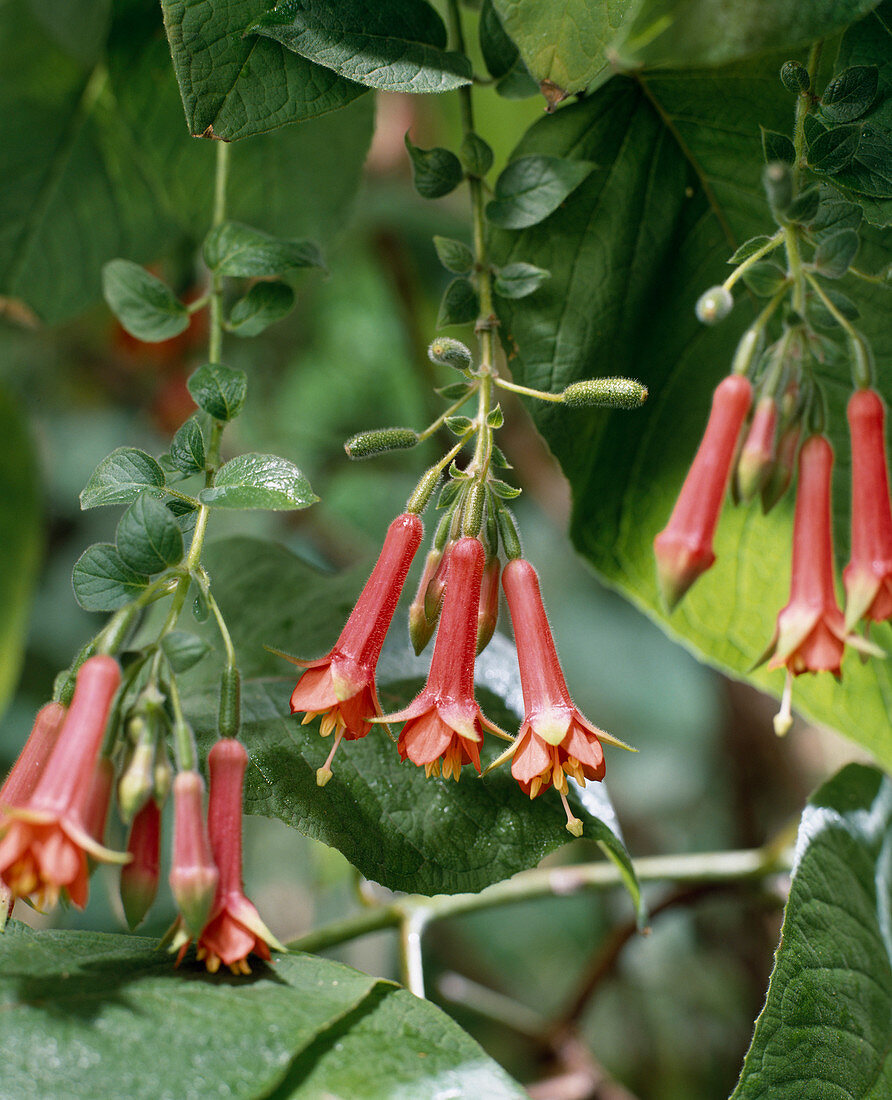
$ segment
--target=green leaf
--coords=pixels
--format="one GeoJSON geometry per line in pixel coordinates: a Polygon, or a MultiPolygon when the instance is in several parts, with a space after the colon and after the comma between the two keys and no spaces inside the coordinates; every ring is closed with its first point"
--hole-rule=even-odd
{"type": "Polygon", "coordinates": [[[452,279],[445,291],[440,306],[437,319],[437,329],[452,325],[469,323],[477,318],[479,311],[479,302],[477,293],[468,279],[463,277],[452,279]]]}
{"type": "Polygon", "coordinates": [[[363,85],[386,91],[408,93],[431,93],[448,91],[471,83],[471,62],[462,54],[446,51],[446,31],[441,19],[425,0],[381,0],[372,7],[360,0],[340,0],[335,8],[321,0],[286,0],[247,27],[246,33],[268,36],[308,60],[332,70],[340,76],[363,85]]]}
{"type": "Polygon", "coordinates": [[[122,561],[137,573],[149,575],[157,573],[181,560],[184,552],[182,533],[175,519],[164,503],[150,493],[143,493],[129,506],[120,519],[116,529],[115,544],[122,561]]]}
{"type": "Polygon", "coordinates": [[[560,4],[542,3],[537,0],[494,0],[494,7],[506,32],[517,45],[529,71],[537,82],[547,81],[567,94],[579,92],[591,86],[597,87],[609,78],[612,72],[607,56],[608,48],[631,5],[628,0],[621,0],[608,4],[593,4],[588,0],[564,0],[560,4]]]}
{"type": "Polygon", "coordinates": [[[762,138],[763,153],[766,163],[780,161],[789,164],[794,164],[796,157],[793,142],[787,135],[760,127],[762,138]]]}
{"type": "Polygon", "coordinates": [[[878,91],[879,73],[875,66],[854,66],[844,70],[827,85],[821,98],[822,113],[833,122],[838,123],[852,122],[866,113],[874,102],[878,91]]]}
{"type": "Polygon", "coordinates": [[[769,242],[770,237],[766,235],[759,235],[746,241],[738,247],[727,261],[729,264],[738,265],[748,258],[769,242]]]}
{"type": "Polygon", "coordinates": [[[767,261],[762,261],[754,264],[744,273],[743,279],[747,287],[755,294],[760,297],[768,298],[777,293],[784,283],[786,275],[783,269],[773,262],[767,261]]]}
{"type": "Polygon", "coordinates": [[[31,597],[40,562],[40,499],[37,461],[24,416],[4,389],[0,387],[0,483],[4,487],[0,497],[0,529],[3,533],[0,543],[0,714],[4,709],[17,681],[23,655],[31,597]]]}
{"type": "Polygon", "coordinates": [[[444,267],[451,272],[459,274],[464,274],[472,270],[474,263],[474,255],[470,248],[463,242],[439,236],[434,236],[433,241],[439,260],[444,267]]]}
{"type": "Polygon", "coordinates": [[[494,153],[490,145],[476,133],[470,132],[464,137],[460,148],[460,160],[466,172],[472,177],[483,178],[490,170],[494,161],[494,153]]]}
{"type": "Polygon", "coordinates": [[[527,156],[513,160],[501,173],[495,185],[495,199],[486,206],[486,216],[492,224],[508,229],[518,229],[537,224],[553,213],[574,189],[586,179],[595,167],[594,163],[549,156],[527,156]]]}
{"type": "Polygon", "coordinates": [[[109,543],[97,543],[88,547],[75,564],[72,574],[72,584],[76,600],[81,607],[88,611],[104,612],[116,610],[124,606],[141,593],[148,586],[148,577],[133,570],[124,562],[115,546],[109,543]]]}
{"type": "Polygon", "coordinates": [[[203,472],[206,466],[206,452],[203,434],[197,418],[193,416],[178,429],[172,440],[168,458],[172,465],[181,472],[187,475],[203,472]]]}
{"type": "Polygon", "coordinates": [[[776,50],[790,51],[833,33],[867,14],[878,0],[812,0],[807,5],[795,0],[754,0],[729,8],[723,0],[643,0],[632,18],[626,21],[613,47],[622,66],[714,66],[776,50]]]}
{"type": "Polygon", "coordinates": [[[892,1058],[889,1041],[892,1012],[892,888],[890,884],[890,837],[892,833],[892,782],[875,769],[852,763],[812,795],[800,821],[793,878],[768,994],[732,1100],[793,1097],[837,1097],[847,1100],[880,1100],[892,1091],[892,1058]]]}
{"type": "Polygon", "coordinates": [[[524,298],[535,292],[550,276],[550,272],[531,264],[521,262],[509,264],[499,270],[495,278],[493,288],[496,294],[509,298],[524,298]]]}
{"type": "Polygon", "coordinates": [[[204,411],[216,419],[225,422],[233,419],[239,415],[245,402],[247,390],[247,376],[243,371],[212,363],[204,365],[196,370],[187,381],[187,387],[195,403],[204,411]]]}
{"type": "Polygon", "coordinates": [[[859,229],[863,216],[861,207],[853,203],[834,198],[823,198],[819,206],[816,216],[809,225],[809,231],[812,236],[818,238],[827,233],[834,233],[843,228],[859,229]]]}
{"type": "Polygon", "coordinates": [[[190,320],[187,309],[163,282],[140,266],[127,260],[116,259],[104,264],[102,271],[103,294],[109,307],[127,331],[138,339],[150,342],[163,341],[181,333],[189,326],[190,320]]]}
{"type": "MultiPolygon", "coordinates": [[[[423,770],[402,761],[384,729],[374,728],[367,737],[340,746],[330,781],[321,792],[314,777],[331,747],[317,733],[317,723],[301,727],[299,718],[289,715],[289,698],[298,673],[279,657],[264,651],[264,643],[310,658],[325,653],[336,639],[367,576],[366,570],[335,577],[321,575],[281,546],[238,537],[209,545],[205,555],[222,611],[232,631],[244,682],[242,735],[253,760],[246,777],[246,811],[279,818],[300,831],[338,848],[367,876],[390,887],[429,894],[475,890],[536,864],[545,854],[569,841],[558,796],[527,799],[505,766],[480,780],[468,773],[458,783],[426,778],[423,770]]],[[[499,634],[478,659],[479,682],[502,685],[511,705],[485,690],[477,692],[486,715],[516,730],[521,697],[511,643],[499,634]]],[[[391,709],[412,696],[424,674],[424,662],[411,656],[403,619],[401,639],[396,625],[378,667],[382,706],[391,709]]],[[[184,687],[184,703],[197,732],[204,738],[216,737],[216,685],[200,665],[196,682],[184,687]]],[[[585,804],[571,786],[571,801],[585,821],[585,835],[599,842],[609,839],[590,813],[614,834],[612,845],[620,844],[618,826],[599,783],[600,802],[585,804]]],[[[483,750],[494,757],[504,745],[488,738],[483,750]]]]}
{"type": "Polygon", "coordinates": [[[246,26],[268,11],[268,0],[216,0],[210,10],[204,0],[162,0],[164,18],[187,123],[191,134],[231,141],[340,109],[365,92],[365,88],[307,60],[267,38],[243,37],[246,26]]]}
{"type": "Polygon", "coordinates": [[[818,273],[827,278],[840,278],[847,272],[857,253],[860,244],[858,233],[852,229],[844,229],[822,237],[815,251],[813,262],[818,273]]]}
{"type": "Polygon", "coordinates": [[[80,495],[80,505],[83,510],[95,507],[116,504],[128,503],[148,488],[163,488],[165,481],[164,471],[155,459],[140,449],[122,447],[115,450],[98,464],[80,495]]]}
{"type": "Polygon", "coordinates": [[[784,217],[788,222],[808,225],[814,220],[818,212],[821,199],[821,189],[817,186],[812,186],[801,192],[785,211],[784,217]]]}
{"type": "Polygon", "coordinates": [[[832,176],[851,164],[861,142],[863,130],[861,125],[855,123],[824,130],[813,116],[809,116],[810,125],[806,124],[806,134],[808,145],[807,155],[809,167],[816,171],[832,176]]]}
{"type": "Polygon", "coordinates": [[[279,275],[298,268],[313,266],[324,267],[324,262],[317,246],[309,241],[290,241],[281,239],[241,223],[229,221],[213,228],[205,239],[203,250],[206,263],[210,269],[223,276],[260,277],[279,275]]]}
{"type": "Polygon", "coordinates": [[[425,150],[413,145],[407,132],[405,136],[405,145],[412,162],[414,185],[419,194],[428,199],[434,199],[449,194],[464,180],[464,172],[458,157],[447,149],[436,147],[429,150],[425,150]]]}
{"type": "Polygon", "coordinates": [[[216,474],[213,487],[202,490],[198,497],[203,503],[217,507],[241,509],[288,510],[305,508],[318,500],[305,477],[293,463],[274,455],[249,453],[241,455],[227,462],[216,474]]]}
{"type": "MultiPolygon", "coordinates": [[[[712,388],[727,374],[738,339],[758,308],[741,294],[732,314],[718,326],[701,326],[693,308],[702,291],[725,280],[727,257],[740,242],[773,229],[762,189],[759,124],[778,130],[789,123],[790,97],[776,77],[784,55],[715,71],[645,74],[646,89],[622,77],[531,127],[514,154],[572,157],[601,164],[548,221],[518,233],[490,231],[490,258],[497,266],[521,260],[547,267],[553,276],[528,300],[497,299],[501,334],[517,383],[554,392],[588,377],[609,348],[612,372],[641,380],[652,396],[635,414],[634,433],[627,413],[591,411],[570,433],[564,412],[544,403],[529,402],[530,413],[567,475],[575,503],[570,532],[578,549],[600,574],[704,660],[765,690],[781,694],[782,673],[750,669],[773,635],[778,610],[789,601],[792,499],[763,517],[750,508],[725,507],[714,543],[717,562],[696,584],[669,619],[658,595],[653,554],[653,537],[665,526],[707,420],[712,388]]],[[[834,727],[892,767],[892,738],[886,702],[892,692],[892,664],[875,660],[863,665],[849,653],[840,685],[829,676],[800,676],[795,683],[793,704],[812,720],[834,727]]],[[[834,536],[840,567],[848,561],[849,447],[845,402],[851,387],[848,363],[836,358],[819,368],[828,400],[827,429],[838,457],[834,483],[834,536]]],[[[839,283],[861,312],[859,327],[875,351],[879,390],[892,387],[892,346],[886,289],[849,277],[839,283]]],[[[887,233],[863,227],[859,267],[880,272],[892,259],[887,233]]]]}
{"type": "Polygon", "coordinates": [[[533,79],[521,57],[518,48],[506,33],[491,0],[483,0],[478,28],[479,44],[487,70],[496,82],[496,91],[505,98],[520,99],[535,95],[539,90],[537,82],[533,79]]]}
{"type": "Polygon", "coordinates": [[[196,635],[183,631],[171,631],[164,636],[161,643],[161,647],[173,670],[177,674],[183,673],[194,666],[210,652],[212,647],[207,640],[196,635]]]}
{"type": "MultiPolygon", "coordinates": [[[[838,328],[839,323],[814,292],[806,295],[808,306],[808,315],[813,324],[826,329],[838,328]]],[[[824,287],[823,291],[842,315],[851,322],[860,319],[860,311],[853,301],[833,287],[824,287]]]]}
{"type": "Polygon", "coordinates": [[[284,318],[293,308],[295,296],[291,287],[281,282],[264,282],[257,283],[250,288],[247,294],[235,303],[229,317],[230,330],[235,334],[244,337],[253,337],[264,331],[271,325],[284,318]]]}

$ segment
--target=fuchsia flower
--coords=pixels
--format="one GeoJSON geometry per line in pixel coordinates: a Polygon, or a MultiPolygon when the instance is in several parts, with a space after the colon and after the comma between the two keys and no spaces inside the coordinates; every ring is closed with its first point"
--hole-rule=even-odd
{"type": "Polygon", "coordinates": [[[846,597],[846,625],[851,629],[860,618],[880,622],[892,617],[892,523],[884,430],[885,411],[881,397],[873,389],[861,389],[853,394],[847,407],[852,449],[851,559],[843,574],[846,597]]]}
{"type": "Polygon", "coordinates": [[[477,539],[466,537],[456,541],[449,553],[445,595],[427,683],[415,700],[400,712],[378,718],[383,723],[406,722],[397,741],[400,755],[425,769],[427,776],[441,774],[458,779],[463,764],[470,763],[480,772],[479,748],[484,727],[504,737],[508,736],[484,716],[474,697],[474,665],[480,592],[484,561],[483,547],[477,539]]]}
{"type": "MultiPolygon", "coordinates": [[[[89,889],[87,856],[103,862],[126,862],[128,856],[105,849],[93,834],[104,817],[101,794],[93,784],[98,769],[100,779],[108,769],[97,768],[110,707],[120,681],[120,668],[110,656],[96,655],[85,661],[78,672],[74,697],[51,752],[31,791],[15,796],[14,804],[0,807],[0,876],[13,896],[30,896],[38,908],[54,906],[63,890],[77,908],[85,907],[89,889]]],[[[105,808],[110,789],[105,787],[105,808]]]]}
{"type": "Polygon", "coordinates": [[[278,951],[286,951],[265,925],[254,906],[244,894],[242,879],[242,804],[243,780],[248,758],[247,750],[235,739],[224,739],[216,743],[209,753],[210,789],[208,812],[208,831],[215,861],[220,873],[210,917],[202,931],[197,944],[197,954],[212,974],[223,964],[237,974],[250,974],[247,958],[252,952],[267,961],[270,957],[269,946],[278,951]]]}
{"type": "Polygon", "coordinates": [[[582,823],[571,814],[566,798],[568,773],[584,787],[586,779],[602,780],[606,769],[601,740],[628,747],[589,722],[575,706],[568,692],[541,597],[537,574],[532,565],[523,558],[508,561],[503,572],[502,583],[507,598],[517,649],[525,713],[516,741],[506,755],[513,755],[512,774],[531,799],[553,785],[559,791],[567,817],[567,829],[576,836],[581,835],[582,823]]]}
{"type": "Polygon", "coordinates": [[[752,401],[752,386],[744,376],[734,374],[725,378],[715,390],[707,428],[679,495],[667,526],[656,537],[654,544],[659,583],[670,609],[674,607],[695,581],[710,568],[715,559],[712,544],[739,435],[752,401]]]}
{"type": "Polygon", "coordinates": [[[324,737],[335,732],[334,745],[324,766],[317,771],[317,782],[323,786],[331,776],[330,764],[341,739],[354,740],[367,734],[380,710],[375,684],[375,668],[407,574],[423,533],[422,521],[416,514],[404,513],[391,523],[379,558],[335,646],[325,657],[312,661],[290,660],[306,669],[291,697],[291,713],[305,712],[304,725],[322,713],[320,732],[324,737]]]}

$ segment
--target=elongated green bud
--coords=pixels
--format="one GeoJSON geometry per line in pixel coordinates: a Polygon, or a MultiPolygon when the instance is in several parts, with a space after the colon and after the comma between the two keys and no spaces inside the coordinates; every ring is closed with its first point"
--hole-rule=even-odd
{"type": "Polygon", "coordinates": [[[425,599],[429,584],[438,570],[443,554],[442,550],[432,549],[427,556],[419,585],[408,614],[410,640],[416,655],[420,655],[433,635],[437,620],[428,618],[425,609],[425,599]]]}
{"type": "Polygon", "coordinates": [[[874,369],[874,360],[871,346],[860,334],[850,335],[849,344],[853,382],[858,389],[869,389],[873,385],[874,369]]]}
{"type": "Polygon", "coordinates": [[[406,511],[415,514],[420,514],[424,511],[440,481],[442,471],[437,467],[432,467],[423,475],[409,499],[406,506],[406,511]]]}
{"type": "Polygon", "coordinates": [[[785,89],[794,94],[801,94],[809,91],[810,85],[810,78],[807,70],[799,61],[789,60],[783,64],[780,70],[780,79],[785,89]]]}
{"type": "Polygon", "coordinates": [[[466,345],[455,339],[447,337],[439,337],[429,345],[428,352],[429,359],[436,365],[448,366],[461,371],[469,369],[472,362],[472,358],[470,350],[466,345]]]}
{"type": "Polygon", "coordinates": [[[756,328],[749,328],[744,333],[737,346],[732,363],[731,374],[747,374],[754,360],[761,350],[763,330],[756,328]]]}
{"type": "Polygon", "coordinates": [[[237,667],[228,665],[224,668],[221,678],[221,684],[218,723],[220,736],[224,738],[236,738],[239,732],[241,712],[240,703],[240,674],[237,667]]]}
{"type": "MultiPolygon", "coordinates": [[[[141,740],[132,751],[119,781],[117,791],[119,812],[124,823],[129,824],[153,794],[154,784],[155,744],[150,740],[141,740]]],[[[138,722],[143,719],[133,719],[138,722]]]]}
{"type": "Polygon", "coordinates": [[[499,529],[505,554],[508,559],[514,559],[522,557],[522,549],[519,535],[513,515],[505,505],[499,505],[497,514],[499,529]]]}
{"type": "Polygon", "coordinates": [[[722,320],[730,313],[734,303],[732,294],[724,287],[720,285],[709,288],[699,298],[695,306],[695,312],[698,319],[705,324],[715,324],[722,320]]]}
{"type": "Polygon", "coordinates": [[[618,377],[581,380],[566,387],[561,396],[563,403],[571,407],[598,407],[632,409],[640,407],[648,396],[647,387],[632,379],[618,377]]]}
{"type": "Polygon", "coordinates": [[[413,429],[395,427],[386,429],[372,430],[359,433],[350,438],[344,445],[344,450],[350,458],[356,460],[370,458],[388,452],[413,448],[419,443],[419,435],[413,429]]]}
{"type": "Polygon", "coordinates": [[[467,537],[478,537],[482,526],[487,497],[486,486],[481,482],[476,482],[468,492],[465,500],[462,521],[462,534],[467,537]]]}
{"type": "Polygon", "coordinates": [[[764,188],[770,206],[775,214],[782,215],[789,207],[793,198],[793,188],[792,175],[789,164],[779,161],[773,161],[764,167],[762,179],[764,188]]]}

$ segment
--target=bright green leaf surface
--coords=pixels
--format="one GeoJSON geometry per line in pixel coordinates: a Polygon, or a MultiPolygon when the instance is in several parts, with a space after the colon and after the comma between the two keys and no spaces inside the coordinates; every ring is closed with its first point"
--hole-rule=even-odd
{"type": "Polygon", "coordinates": [[[507,265],[498,272],[495,278],[493,288],[495,293],[503,297],[514,298],[524,298],[536,291],[549,276],[549,272],[534,265],[521,262],[507,265]]]}
{"type": "Polygon", "coordinates": [[[479,309],[479,303],[477,294],[468,278],[461,276],[454,279],[448,284],[441,301],[437,319],[437,329],[453,325],[468,323],[476,319],[479,309]]]}
{"type": "Polygon", "coordinates": [[[206,453],[203,434],[200,425],[195,417],[191,417],[177,431],[172,440],[169,455],[170,462],[183,473],[188,475],[204,471],[206,462],[206,453]]]}
{"type": "Polygon", "coordinates": [[[127,331],[138,339],[151,342],[167,340],[184,331],[189,325],[189,316],[185,307],[166,284],[139,265],[125,259],[114,259],[105,264],[102,271],[103,294],[109,307],[127,331]]]}
{"type": "Polygon", "coordinates": [[[72,574],[72,585],[77,602],[86,610],[99,612],[116,610],[124,606],[143,591],[148,586],[148,577],[137,572],[124,562],[115,545],[108,543],[97,543],[88,547],[75,564],[72,574]]]}
{"type": "MultiPolygon", "coordinates": [[[[726,260],[739,242],[774,229],[761,189],[760,124],[780,131],[789,125],[790,98],[776,79],[782,59],[703,73],[652,75],[645,86],[617,79],[590,98],[534,125],[516,155],[571,156],[600,165],[546,222],[519,233],[492,233],[494,263],[533,262],[553,273],[536,294],[517,304],[502,298],[498,306],[516,380],[552,392],[582,378],[610,373],[639,378],[651,392],[644,408],[628,413],[575,412],[533,403],[530,410],[570,479],[574,497],[572,534],[578,548],[607,579],[706,659],[735,675],[780,693],[781,673],[747,673],[772,636],[777,612],[788,600],[792,502],[789,497],[766,518],[755,508],[725,508],[716,541],[717,563],[694,587],[668,621],[657,591],[651,541],[665,523],[704,428],[713,387],[728,370],[736,339],[755,314],[743,291],[730,318],[710,329],[697,323],[693,307],[701,292],[727,277],[726,260]]],[[[848,656],[841,686],[829,676],[799,677],[793,703],[811,717],[837,728],[892,765],[892,734],[887,717],[892,688],[891,663],[848,656]]],[[[850,384],[844,366],[823,368],[829,401],[829,430],[838,454],[834,501],[835,538],[840,566],[846,561],[848,545],[848,441],[844,410],[850,384]]],[[[860,328],[870,337],[876,355],[881,388],[890,393],[892,358],[886,291],[847,277],[840,286],[861,312],[860,328]]],[[[889,246],[873,231],[863,241],[857,263],[867,271],[879,271],[891,259],[889,246]]],[[[874,635],[888,651],[892,638],[884,626],[874,635]]]]}
{"type": "Polygon", "coordinates": [[[226,222],[211,229],[204,243],[204,256],[209,267],[221,275],[241,277],[264,277],[283,274],[297,268],[312,266],[324,268],[324,262],[317,246],[309,241],[291,241],[276,237],[239,222],[226,222]]]}
{"type": "Polygon", "coordinates": [[[507,98],[525,98],[536,94],[538,87],[520,55],[518,48],[505,31],[491,0],[484,0],[481,10],[479,28],[479,43],[487,69],[496,82],[496,91],[507,98]]]}
{"type": "Polygon", "coordinates": [[[749,0],[744,4],[727,5],[726,0],[644,0],[623,28],[614,46],[623,65],[667,65],[680,66],[719,65],[747,57],[784,49],[791,50],[827,36],[864,16],[877,5],[878,0],[810,0],[809,4],[796,0],[749,0]]]}
{"type": "Polygon", "coordinates": [[[473,253],[467,245],[460,241],[439,236],[434,236],[433,241],[439,260],[448,271],[458,274],[464,274],[471,271],[474,261],[473,253]]]}
{"type": "Polygon", "coordinates": [[[0,606],[0,713],[4,708],[19,673],[30,597],[39,562],[39,524],[38,481],[33,448],[20,412],[4,390],[0,389],[0,484],[3,488],[0,498],[0,606]]]}
{"type": "Polygon", "coordinates": [[[368,87],[395,92],[412,93],[445,92],[470,83],[471,74],[470,63],[464,55],[446,51],[446,32],[441,19],[426,0],[380,0],[372,6],[359,0],[341,0],[334,6],[324,0],[287,0],[247,27],[248,33],[268,36],[308,60],[332,70],[340,76],[368,87]]]}
{"type": "Polygon", "coordinates": [[[611,72],[606,52],[631,4],[626,0],[564,0],[559,3],[542,3],[538,0],[494,0],[494,6],[507,32],[517,45],[530,73],[539,82],[547,80],[568,93],[578,92],[593,84],[598,85],[608,78],[611,72]]]}
{"type": "Polygon", "coordinates": [[[227,463],[217,472],[213,487],[201,491],[199,498],[204,503],[220,507],[241,509],[289,510],[307,507],[318,500],[305,477],[294,464],[279,456],[249,453],[238,456],[227,463]]]}
{"type": "Polygon", "coordinates": [[[164,472],[156,460],[145,452],[136,448],[119,447],[98,464],[80,495],[80,504],[82,509],[130,502],[146,489],[163,487],[165,483],[164,472]]]}
{"type": "Polygon", "coordinates": [[[243,371],[212,363],[204,365],[196,370],[187,381],[187,387],[197,406],[219,421],[228,421],[238,416],[244,405],[247,392],[247,376],[243,371]]]}
{"type": "Polygon", "coordinates": [[[162,501],[147,492],[137,498],[122,515],[116,528],[115,544],[123,562],[139,573],[150,575],[158,572],[180,561],[183,555],[183,538],[175,518],[162,501]]]}
{"type": "Polygon", "coordinates": [[[800,824],[792,886],[766,1002],[732,1100],[883,1100],[892,1093],[892,937],[892,782],[875,769],[851,764],[810,798],[800,824]]]}
{"type": "Polygon", "coordinates": [[[537,224],[554,212],[563,201],[592,171],[594,164],[556,157],[528,156],[515,159],[503,170],[496,182],[494,199],[486,206],[486,215],[491,223],[507,229],[518,229],[537,224]]]}
{"type": "Polygon", "coordinates": [[[230,314],[229,323],[231,329],[237,336],[250,337],[257,335],[273,324],[285,317],[294,306],[295,296],[291,287],[282,282],[258,282],[251,287],[246,295],[235,303],[230,314]]]}
{"type": "Polygon", "coordinates": [[[268,0],[221,0],[209,5],[206,0],[163,0],[164,17],[187,122],[192,135],[234,140],[320,115],[344,106],[365,91],[362,86],[343,79],[329,69],[315,65],[273,41],[244,35],[245,28],[268,10],[268,0]]]}

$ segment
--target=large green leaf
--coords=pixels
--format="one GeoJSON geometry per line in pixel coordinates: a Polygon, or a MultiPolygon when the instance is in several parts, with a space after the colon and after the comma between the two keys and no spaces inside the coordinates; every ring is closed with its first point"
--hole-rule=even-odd
{"type": "Polygon", "coordinates": [[[4,486],[0,498],[0,589],[0,714],[4,708],[16,682],[23,652],[30,597],[39,562],[40,546],[39,524],[40,516],[36,462],[24,419],[10,397],[0,388],[0,485],[4,486]]]}
{"type": "Polygon", "coordinates": [[[810,0],[809,4],[796,0],[749,0],[744,4],[727,5],[726,0],[644,0],[623,27],[615,46],[622,65],[717,65],[759,54],[800,47],[832,33],[861,18],[877,5],[878,0],[810,0]]]}
{"type": "Polygon", "coordinates": [[[450,1095],[516,1097],[524,1095],[482,1050],[437,1008],[337,962],[306,955],[278,956],[272,966],[258,964],[252,977],[209,976],[188,958],[177,971],[170,956],[146,938],[87,932],[35,931],[13,923],[0,938],[0,1008],[5,1022],[0,1034],[4,1094],[24,1100],[73,1100],[87,1096],[125,1096],[132,1100],[219,1095],[244,1098],[339,1095],[367,1098],[396,1096],[388,1080],[417,1088],[415,1095],[431,1095],[442,1074],[456,1091],[450,1095]],[[372,1049],[377,1064],[392,1074],[371,1077],[373,1087],[363,1088],[372,1049]],[[356,1051],[357,1061],[339,1059],[341,1043],[356,1051]]]}
{"type": "Polygon", "coordinates": [[[522,58],[533,77],[539,82],[548,81],[566,93],[578,92],[590,85],[599,85],[611,75],[611,69],[606,54],[607,47],[613,40],[630,5],[630,0],[565,0],[559,3],[542,3],[537,0],[494,0],[494,5],[507,32],[519,48],[522,58]]]}
{"type": "Polygon", "coordinates": [[[800,824],[792,886],[767,997],[732,1100],[883,1100],[892,1094],[892,838],[892,782],[874,769],[851,764],[811,797],[800,824]]]}
{"type": "MultiPolygon", "coordinates": [[[[264,651],[264,643],[311,659],[324,653],[333,645],[365,577],[324,578],[281,547],[248,539],[231,539],[209,546],[205,556],[217,599],[232,631],[245,681],[242,694],[242,735],[252,755],[246,782],[246,810],[280,819],[308,835],[340,849],[365,875],[395,889],[424,893],[474,891],[537,863],[544,855],[570,840],[556,794],[529,801],[504,767],[481,781],[470,771],[458,782],[425,777],[423,769],[401,762],[395,746],[380,726],[360,741],[341,743],[329,783],[322,790],[316,786],[316,770],[323,764],[331,744],[318,735],[318,722],[305,726],[289,714],[289,697],[298,674],[279,657],[264,651]]],[[[520,694],[516,670],[504,659],[512,647],[500,635],[477,663],[480,702],[491,719],[515,730],[519,721],[504,700],[515,706],[520,694]]],[[[573,797],[587,837],[601,844],[626,873],[634,895],[634,877],[611,805],[600,783],[573,797]]],[[[423,665],[411,656],[408,641],[395,640],[394,651],[379,664],[379,688],[383,707],[393,709],[408,701],[420,687],[423,665]]],[[[218,689],[210,660],[184,683],[185,705],[198,734],[210,740],[216,735],[218,689]]],[[[493,758],[505,746],[495,740],[484,749],[493,758]]]]}
{"type": "MultiPolygon", "coordinates": [[[[637,82],[618,78],[586,100],[534,125],[515,154],[567,156],[601,165],[544,223],[518,233],[492,233],[493,262],[528,261],[551,271],[551,278],[532,296],[517,304],[501,298],[498,308],[515,378],[525,384],[555,391],[578,379],[606,373],[635,376],[648,385],[651,397],[641,411],[601,414],[533,404],[531,411],[571,482],[574,498],[572,534],[578,548],[603,575],[709,662],[772,691],[780,691],[782,673],[747,673],[772,636],[776,613],[787,602],[792,504],[788,499],[766,518],[754,508],[726,509],[716,540],[717,565],[698,582],[668,623],[656,590],[652,540],[665,523],[705,425],[711,390],[729,368],[734,343],[754,312],[743,293],[731,317],[710,329],[698,324],[693,309],[700,292],[727,276],[726,258],[740,242],[772,228],[761,190],[760,124],[777,132],[789,128],[790,99],[776,77],[781,58],[705,72],[655,74],[637,82]]],[[[828,676],[803,676],[796,682],[795,701],[806,714],[836,727],[892,764],[892,740],[887,703],[892,691],[889,662],[846,659],[841,687],[828,676]]],[[[824,367],[830,406],[829,430],[839,454],[834,503],[836,543],[842,562],[848,546],[848,446],[843,406],[850,386],[843,367],[824,367]]],[[[848,277],[839,283],[862,311],[860,325],[874,343],[881,387],[892,383],[892,336],[887,325],[887,291],[848,277]]],[[[876,271],[889,260],[890,244],[875,231],[865,235],[858,265],[876,271]]],[[[890,639],[885,627],[876,633],[881,646],[890,639]]]]}

